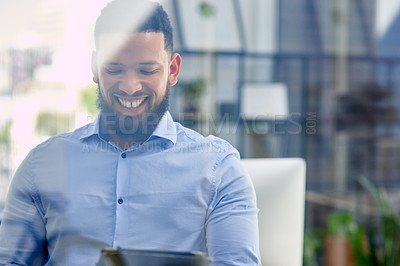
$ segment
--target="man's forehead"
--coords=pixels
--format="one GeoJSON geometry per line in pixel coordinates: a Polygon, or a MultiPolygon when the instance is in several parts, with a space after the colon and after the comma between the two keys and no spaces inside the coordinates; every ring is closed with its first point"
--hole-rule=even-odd
{"type": "Polygon", "coordinates": [[[110,50],[115,52],[119,50],[125,45],[126,45],[129,39],[137,35],[138,34],[131,34],[120,32],[111,32],[107,33],[102,33],[99,37],[99,43],[98,52],[105,52],[110,50]]]}
{"type": "Polygon", "coordinates": [[[113,32],[108,33],[104,33],[99,36],[99,44],[97,53],[100,58],[99,59],[104,62],[109,60],[119,52],[124,49],[135,49],[135,43],[140,40],[151,40],[153,43],[158,40],[162,49],[165,50],[164,43],[164,36],[162,32],[139,32],[135,33],[113,32]]]}

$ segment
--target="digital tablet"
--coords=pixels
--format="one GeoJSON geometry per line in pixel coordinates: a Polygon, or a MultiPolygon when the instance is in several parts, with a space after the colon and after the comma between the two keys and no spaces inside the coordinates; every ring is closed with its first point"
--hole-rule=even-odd
{"type": "Polygon", "coordinates": [[[96,266],[167,266],[206,266],[211,263],[212,259],[208,257],[202,252],[181,252],[171,251],[149,250],[126,249],[118,248],[111,248],[107,247],[102,249],[99,261],[96,266]]]}

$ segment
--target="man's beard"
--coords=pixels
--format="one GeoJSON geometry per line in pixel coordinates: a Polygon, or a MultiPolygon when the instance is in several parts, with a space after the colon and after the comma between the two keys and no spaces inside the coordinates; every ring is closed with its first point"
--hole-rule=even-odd
{"type": "Polygon", "coordinates": [[[161,102],[150,110],[137,116],[131,116],[119,114],[116,114],[112,107],[105,101],[98,85],[97,94],[97,105],[101,112],[101,119],[100,134],[115,134],[119,137],[125,139],[132,139],[136,142],[142,142],[148,139],[158,125],[161,119],[169,108],[169,104],[170,86],[167,84],[165,95],[161,102]]]}

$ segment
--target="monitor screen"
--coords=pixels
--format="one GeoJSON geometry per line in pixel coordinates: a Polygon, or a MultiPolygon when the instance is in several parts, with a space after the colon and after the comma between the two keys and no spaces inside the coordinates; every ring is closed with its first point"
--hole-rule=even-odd
{"type": "Polygon", "coordinates": [[[242,159],[241,162],[251,177],[257,196],[257,203],[260,210],[258,215],[261,258],[264,266],[272,265],[276,266],[283,265],[289,265],[293,266],[302,265],[304,222],[305,188],[305,180],[306,168],[305,161],[300,158],[282,158],[277,159],[242,159]]]}

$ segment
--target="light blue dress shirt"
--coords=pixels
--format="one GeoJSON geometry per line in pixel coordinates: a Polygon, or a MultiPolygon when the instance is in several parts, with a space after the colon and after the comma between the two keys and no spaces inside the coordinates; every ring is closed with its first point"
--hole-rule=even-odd
{"type": "Polygon", "coordinates": [[[259,265],[257,211],[255,193],[249,177],[239,163],[239,154],[229,143],[213,136],[205,137],[174,122],[168,111],[149,139],[124,151],[103,138],[99,131],[99,119],[73,132],[52,137],[32,150],[18,169],[12,181],[7,198],[0,230],[0,264],[41,265],[95,265],[99,258],[101,248],[108,246],[125,248],[179,251],[202,251],[214,259],[212,265],[259,265]]]}

